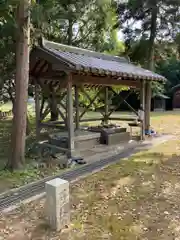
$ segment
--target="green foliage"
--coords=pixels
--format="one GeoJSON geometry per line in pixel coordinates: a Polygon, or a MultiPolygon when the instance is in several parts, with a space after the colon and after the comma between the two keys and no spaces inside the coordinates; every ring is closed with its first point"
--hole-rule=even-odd
{"type": "MultiPolygon", "coordinates": [[[[115,55],[119,55],[123,50],[123,44],[117,39],[117,30],[114,30],[113,27],[117,20],[117,16],[114,2],[110,0],[105,0],[101,1],[97,0],[61,0],[63,1],[55,0],[40,0],[36,1],[31,1],[31,44],[37,43],[37,40],[41,35],[50,40],[56,41],[61,43],[70,44],[98,51],[106,52],[115,55]]],[[[16,25],[15,16],[18,0],[10,0],[1,2],[0,19],[0,75],[1,99],[5,100],[10,98],[13,99],[14,95],[14,84],[15,62],[15,41],[16,25]]]]}
{"type": "Polygon", "coordinates": [[[107,39],[104,44],[103,48],[105,49],[104,52],[112,55],[119,55],[123,53],[125,49],[124,46],[123,42],[118,39],[118,33],[116,29],[112,29],[109,36],[108,35],[107,39]]]}
{"type": "Polygon", "coordinates": [[[43,35],[46,38],[50,40],[66,44],[69,44],[82,47],[96,50],[101,51],[104,42],[107,34],[111,31],[116,18],[115,9],[112,4],[112,1],[108,0],[98,1],[100,0],[71,0],[67,1],[65,0],[61,1],[55,0],[53,1],[39,1],[39,4],[34,5],[32,13],[33,31],[35,36],[43,35]]]}
{"type": "MultiPolygon", "coordinates": [[[[114,55],[121,55],[124,51],[126,46],[126,53],[132,61],[146,68],[148,61],[153,59],[148,55],[148,49],[150,49],[150,43],[149,41],[152,30],[152,23],[153,9],[159,10],[156,17],[156,28],[152,51],[153,51],[153,58],[155,70],[171,79],[175,84],[174,69],[171,76],[164,72],[164,66],[166,61],[171,61],[172,55],[176,58],[180,47],[179,34],[177,34],[180,20],[180,4],[178,0],[169,1],[155,0],[152,1],[148,0],[128,0],[127,3],[119,3],[113,0],[67,0],[40,0],[31,2],[31,44],[36,43],[39,36],[43,36],[48,39],[62,43],[69,44],[94,50],[103,52],[114,55]],[[125,35],[125,46],[118,38],[118,31],[120,27],[125,35]],[[174,43],[169,41],[170,38],[175,39],[174,43]],[[141,24],[137,24],[140,20],[141,24]]],[[[16,30],[15,13],[18,0],[11,0],[7,1],[1,1],[0,10],[0,82],[1,94],[4,100],[13,96],[15,60],[15,34],[16,30]]],[[[114,90],[118,92],[125,88],[119,87],[114,87],[114,90]]],[[[158,91],[163,89],[163,86],[157,86],[158,91]]],[[[91,92],[92,96],[97,92],[91,92]]],[[[88,101],[84,99],[87,106],[88,101]]],[[[152,87],[156,90],[156,85],[152,87]]]]}
{"type": "Polygon", "coordinates": [[[170,61],[161,61],[157,67],[157,71],[161,74],[165,76],[168,80],[168,81],[165,86],[166,92],[169,92],[170,89],[178,84],[180,84],[180,60],[179,60],[175,58],[172,58],[168,60],[170,61]]]}
{"type": "Polygon", "coordinates": [[[142,37],[146,39],[149,39],[149,34],[152,29],[152,14],[154,10],[157,10],[157,15],[155,20],[156,22],[156,36],[158,39],[162,39],[165,37],[173,37],[178,30],[180,19],[180,4],[179,0],[175,0],[171,1],[167,0],[129,0],[126,2],[120,3],[118,7],[119,21],[118,23],[126,23],[123,30],[126,36],[126,40],[135,40],[142,37]],[[136,25],[138,21],[142,21],[141,24],[136,25]]]}
{"type": "MultiPolygon", "coordinates": [[[[166,61],[173,56],[177,57],[177,46],[180,46],[178,37],[176,37],[176,46],[172,41],[179,30],[180,16],[180,2],[177,0],[172,1],[166,0],[144,0],[129,0],[125,3],[120,3],[118,7],[119,20],[116,27],[120,25],[124,24],[123,32],[125,36],[126,54],[129,55],[130,59],[144,67],[166,74],[161,70],[160,72],[159,63],[166,60],[166,61]]],[[[164,91],[164,85],[155,82],[152,86],[153,90],[153,95],[164,91]]]]}

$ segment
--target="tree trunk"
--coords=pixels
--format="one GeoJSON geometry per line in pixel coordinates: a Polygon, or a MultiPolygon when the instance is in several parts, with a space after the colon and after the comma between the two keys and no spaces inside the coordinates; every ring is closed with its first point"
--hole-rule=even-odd
{"type": "Polygon", "coordinates": [[[73,23],[72,19],[69,19],[69,24],[67,33],[68,35],[68,45],[72,45],[73,31],[73,23]]]}
{"type": "Polygon", "coordinates": [[[18,2],[17,13],[17,31],[16,54],[16,67],[15,90],[15,102],[13,122],[12,135],[11,143],[12,145],[12,152],[9,161],[8,167],[12,169],[12,170],[21,168],[25,162],[25,142],[26,134],[27,112],[27,106],[28,90],[29,68],[29,51],[30,29],[30,21],[29,12],[30,0],[22,0],[18,2]]]}
{"type": "MultiPolygon", "coordinates": [[[[153,71],[154,69],[154,44],[156,36],[157,26],[157,21],[158,9],[156,0],[154,1],[154,5],[151,8],[151,21],[150,36],[149,40],[147,56],[147,67],[148,69],[153,71]]],[[[151,85],[149,81],[147,84],[146,82],[146,86],[145,91],[146,89],[145,96],[145,130],[148,131],[150,130],[150,121],[151,103],[151,94],[152,96],[151,89],[151,85]]]]}

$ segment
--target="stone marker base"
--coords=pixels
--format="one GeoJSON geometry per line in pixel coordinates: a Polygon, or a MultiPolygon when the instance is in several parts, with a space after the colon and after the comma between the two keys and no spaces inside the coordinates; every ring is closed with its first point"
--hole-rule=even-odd
{"type": "Polygon", "coordinates": [[[46,190],[46,198],[45,209],[48,222],[50,226],[53,230],[59,231],[61,230],[70,224],[70,216],[69,195],[69,182],[65,180],[58,178],[46,182],[45,188],[46,190]]]}

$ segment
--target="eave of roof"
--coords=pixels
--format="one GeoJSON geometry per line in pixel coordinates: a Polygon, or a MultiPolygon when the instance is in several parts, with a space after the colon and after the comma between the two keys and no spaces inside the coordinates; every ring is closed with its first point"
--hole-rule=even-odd
{"type": "Polygon", "coordinates": [[[137,66],[133,65],[128,59],[121,57],[113,56],[88,50],[75,47],[52,42],[42,39],[41,47],[46,50],[57,58],[62,62],[66,63],[72,70],[95,74],[102,74],[119,77],[125,77],[133,79],[141,79],[155,81],[164,81],[166,80],[163,76],[137,66]]]}
{"type": "Polygon", "coordinates": [[[161,93],[159,93],[155,95],[154,98],[160,98],[165,99],[169,99],[169,97],[161,93]]]}
{"type": "Polygon", "coordinates": [[[180,89],[180,84],[179,84],[175,85],[175,86],[171,88],[170,92],[173,92],[177,90],[178,89],[180,89]]]}

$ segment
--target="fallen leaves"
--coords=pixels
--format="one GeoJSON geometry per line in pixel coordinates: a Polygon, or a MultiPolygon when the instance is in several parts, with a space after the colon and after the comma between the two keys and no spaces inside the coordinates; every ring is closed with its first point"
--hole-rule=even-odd
{"type": "Polygon", "coordinates": [[[136,154],[130,158],[113,165],[108,168],[85,179],[73,185],[71,189],[72,221],[71,226],[60,233],[53,232],[48,227],[44,215],[44,200],[35,202],[24,206],[10,214],[2,216],[0,222],[0,236],[2,239],[35,240],[67,240],[85,240],[95,240],[93,239],[104,240],[136,240],[151,240],[156,239],[161,240],[180,239],[180,206],[179,202],[180,190],[180,143],[179,139],[180,135],[180,120],[179,115],[168,115],[167,113],[166,117],[153,118],[153,126],[156,131],[160,128],[161,132],[174,133],[177,137],[177,139],[169,141],[153,148],[149,151],[136,154]]]}

